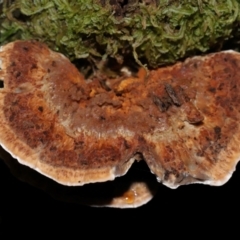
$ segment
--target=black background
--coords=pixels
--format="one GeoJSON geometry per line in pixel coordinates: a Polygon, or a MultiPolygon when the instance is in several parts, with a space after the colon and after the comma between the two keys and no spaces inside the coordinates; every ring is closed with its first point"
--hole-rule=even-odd
{"type": "Polygon", "coordinates": [[[126,230],[134,231],[136,235],[147,229],[150,233],[166,231],[169,235],[174,234],[174,228],[180,225],[183,232],[179,232],[179,234],[186,234],[187,229],[191,226],[198,229],[200,235],[207,227],[213,229],[213,224],[218,223],[216,231],[222,231],[228,223],[234,219],[239,219],[240,199],[239,191],[240,187],[240,167],[238,166],[231,179],[224,185],[220,187],[216,187],[199,184],[195,184],[186,186],[182,186],[175,190],[169,189],[164,186],[160,186],[159,190],[155,197],[150,202],[143,206],[135,209],[126,209],[96,208],[57,200],[44,191],[19,180],[13,176],[9,169],[3,161],[0,161],[0,240],[2,235],[7,231],[8,236],[15,234],[17,228],[19,234],[27,234],[29,228],[40,233],[41,232],[51,231],[57,234],[63,231],[71,233],[73,232],[86,233],[90,236],[101,234],[108,234],[107,229],[111,226],[116,232],[116,234],[126,234],[126,230]],[[173,228],[171,233],[163,227],[170,224],[173,228]],[[91,226],[91,232],[87,226],[91,226]]]}

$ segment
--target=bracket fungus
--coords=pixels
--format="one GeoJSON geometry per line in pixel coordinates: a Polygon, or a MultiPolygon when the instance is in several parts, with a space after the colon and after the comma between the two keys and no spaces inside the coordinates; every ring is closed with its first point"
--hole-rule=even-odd
{"type": "MultiPolygon", "coordinates": [[[[240,116],[240,72],[240,54],[233,51],[226,51],[187,59],[174,65],[150,71],[148,75],[142,74],[141,69],[137,76],[107,80],[104,87],[98,79],[86,80],[70,61],[62,55],[48,49],[44,44],[34,41],[15,41],[0,48],[0,77],[2,84],[0,91],[0,145],[21,163],[30,167],[64,185],[81,186],[88,183],[103,182],[125,175],[135,160],[144,160],[159,182],[171,188],[176,188],[181,185],[192,183],[201,183],[213,185],[222,185],[230,178],[240,157],[240,128],[239,124],[240,116]]],[[[150,193],[145,199],[132,206],[139,206],[151,198],[150,193]]],[[[140,184],[139,197],[145,191],[140,184]]],[[[115,206],[121,207],[121,203],[115,206]]]]}

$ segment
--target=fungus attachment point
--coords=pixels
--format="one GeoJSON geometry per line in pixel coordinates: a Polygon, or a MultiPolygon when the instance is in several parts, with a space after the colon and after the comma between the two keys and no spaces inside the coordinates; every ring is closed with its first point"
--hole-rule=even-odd
{"type": "MultiPolygon", "coordinates": [[[[66,57],[50,50],[41,43],[33,41],[17,41],[3,46],[0,53],[1,70],[0,79],[4,79],[4,88],[0,90],[0,144],[14,157],[21,163],[30,167],[62,184],[69,185],[83,185],[88,183],[101,182],[114,179],[119,176],[125,175],[135,160],[145,160],[148,166],[160,182],[172,188],[191,183],[201,183],[215,185],[221,185],[229,179],[240,157],[239,141],[240,137],[240,97],[239,92],[240,80],[240,54],[232,51],[222,52],[199,57],[190,58],[183,62],[149,72],[147,82],[141,73],[135,77],[129,76],[124,79],[109,79],[103,83],[97,78],[87,82],[66,57]]],[[[144,184],[134,185],[122,195],[122,204],[131,203],[137,197],[147,192],[144,184]]],[[[142,200],[142,204],[150,199],[149,195],[142,200]]],[[[115,206],[122,205],[118,202],[115,206]]]]}

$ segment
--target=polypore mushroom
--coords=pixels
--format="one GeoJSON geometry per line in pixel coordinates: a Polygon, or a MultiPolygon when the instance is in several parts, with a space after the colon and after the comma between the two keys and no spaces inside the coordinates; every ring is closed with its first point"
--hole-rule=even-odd
{"type": "Polygon", "coordinates": [[[32,168],[62,184],[69,185],[83,185],[89,183],[108,181],[125,174],[137,158],[146,161],[152,173],[156,175],[158,181],[172,188],[191,183],[201,183],[213,185],[222,185],[230,178],[240,157],[239,141],[240,137],[239,121],[240,117],[240,105],[239,84],[240,74],[237,70],[240,66],[240,54],[232,51],[227,51],[189,59],[171,66],[158,69],[150,72],[147,76],[140,74],[136,77],[114,80],[106,80],[104,87],[98,79],[87,82],[70,61],[60,54],[50,50],[42,43],[31,41],[17,41],[3,46],[0,53],[1,67],[0,77],[3,81],[3,87],[0,92],[0,144],[20,162],[32,168]]]}

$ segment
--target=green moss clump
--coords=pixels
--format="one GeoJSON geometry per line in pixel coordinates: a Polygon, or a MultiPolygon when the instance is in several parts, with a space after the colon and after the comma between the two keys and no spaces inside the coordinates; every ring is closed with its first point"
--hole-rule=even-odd
{"type": "Polygon", "coordinates": [[[22,0],[9,1],[3,0],[3,12],[0,17],[0,45],[16,39],[38,39],[46,43],[54,50],[60,51],[71,59],[86,58],[97,63],[110,57],[115,59],[120,63],[125,56],[132,55],[139,64],[146,64],[150,68],[174,62],[179,59],[201,52],[205,52],[217,44],[221,44],[233,34],[233,30],[239,21],[240,4],[238,0],[211,0],[207,1],[199,0],[182,0],[178,1],[164,0],[146,1],[130,0],[121,2],[116,0],[22,0]]]}

